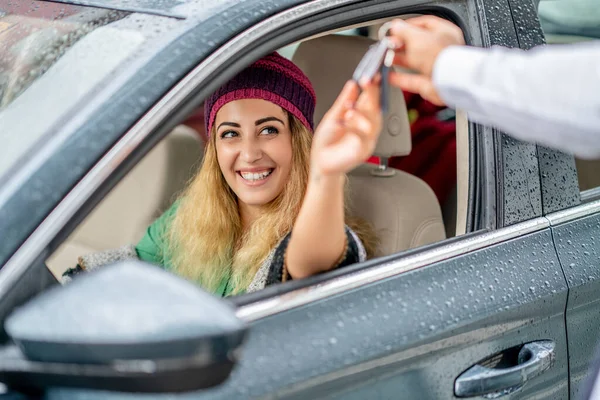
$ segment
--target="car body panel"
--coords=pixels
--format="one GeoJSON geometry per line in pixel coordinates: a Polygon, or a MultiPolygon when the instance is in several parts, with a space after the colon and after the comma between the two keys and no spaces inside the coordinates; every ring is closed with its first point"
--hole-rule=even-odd
{"type": "MultiPolygon", "coordinates": [[[[552,229],[557,250],[569,287],[569,295],[566,316],[569,347],[571,398],[575,399],[579,398],[584,387],[589,365],[596,352],[600,336],[600,201],[584,206],[597,213],[570,221],[564,222],[556,221],[556,225],[552,229]]],[[[553,215],[551,221],[558,217],[553,215]]],[[[563,215],[569,215],[567,210],[563,215]]]]}
{"type": "MultiPolygon", "coordinates": [[[[542,215],[541,195],[537,150],[534,144],[519,141],[497,130],[493,129],[498,154],[497,158],[502,161],[497,165],[497,179],[502,182],[503,191],[498,193],[498,210],[497,227],[505,226],[542,215]]],[[[480,11],[485,21],[483,25],[488,29],[481,29],[484,36],[483,46],[496,46],[519,47],[519,42],[514,24],[512,20],[512,8],[509,0],[489,1],[480,1],[480,11]]]]}
{"type": "MultiPolygon", "coordinates": [[[[567,285],[552,245],[549,228],[521,238],[402,274],[308,305],[253,322],[239,365],[229,380],[221,387],[201,392],[169,396],[174,399],[280,398],[301,399],[313,398],[396,399],[403,394],[428,399],[452,399],[454,380],[465,370],[479,361],[508,348],[528,342],[549,339],[556,343],[556,361],[550,369],[527,384],[519,396],[529,398],[568,399],[568,364],[563,312],[567,294],[567,285]]],[[[162,398],[158,396],[137,396],[114,393],[58,389],[48,392],[48,399],[99,399],[162,398]]]]}
{"type": "MultiPolygon", "coordinates": [[[[543,213],[547,214],[580,204],[579,188],[575,163],[573,156],[548,148],[537,145],[537,153],[541,185],[541,196],[543,213]]],[[[545,44],[544,34],[541,28],[536,7],[532,2],[516,0],[509,0],[510,2],[513,19],[516,29],[519,48],[526,49],[545,44]]]]}
{"type": "Polygon", "coordinates": [[[184,3],[185,2],[181,0],[100,0],[51,0],[53,1],[67,4],[89,6],[117,10],[140,13],[145,13],[177,18],[185,18],[185,16],[172,12],[175,7],[184,3]]]}
{"type": "Polygon", "coordinates": [[[161,16],[178,19],[187,19],[198,20],[207,19],[219,10],[223,10],[231,7],[237,5],[243,6],[243,1],[235,0],[39,0],[58,2],[66,4],[94,7],[105,9],[131,12],[141,14],[147,14],[161,16]]]}
{"type": "Polygon", "coordinates": [[[571,207],[579,205],[581,201],[577,171],[574,157],[556,150],[547,148],[542,146],[538,146],[538,156],[542,189],[542,202],[545,215],[571,207]]]}

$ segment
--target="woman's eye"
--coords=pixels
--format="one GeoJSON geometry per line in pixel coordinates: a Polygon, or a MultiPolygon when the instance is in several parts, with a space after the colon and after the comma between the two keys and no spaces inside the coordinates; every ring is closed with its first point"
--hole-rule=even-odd
{"type": "Polygon", "coordinates": [[[236,137],[237,136],[237,132],[233,131],[225,131],[219,136],[223,139],[236,137]]]}
{"type": "Polygon", "coordinates": [[[261,130],[260,134],[265,135],[269,135],[278,134],[279,132],[277,128],[273,127],[265,127],[265,128],[261,130]]]}

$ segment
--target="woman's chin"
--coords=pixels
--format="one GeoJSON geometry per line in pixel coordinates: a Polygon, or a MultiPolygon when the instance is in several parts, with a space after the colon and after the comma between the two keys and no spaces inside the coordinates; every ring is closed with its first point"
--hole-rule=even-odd
{"type": "Polygon", "coordinates": [[[256,207],[260,207],[268,204],[273,201],[276,197],[275,195],[268,193],[258,193],[246,194],[238,194],[238,199],[243,203],[248,206],[256,207]]]}

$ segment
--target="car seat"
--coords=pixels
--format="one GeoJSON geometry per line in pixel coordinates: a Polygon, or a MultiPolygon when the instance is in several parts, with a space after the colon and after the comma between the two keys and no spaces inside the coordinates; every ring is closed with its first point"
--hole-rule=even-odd
{"type": "MultiPolygon", "coordinates": [[[[380,241],[377,256],[390,254],[439,241],[445,239],[445,231],[440,206],[434,193],[428,185],[416,176],[385,166],[386,160],[391,157],[408,155],[412,148],[410,127],[403,93],[399,88],[390,87],[389,111],[384,117],[384,126],[374,152],[383,162],[381,166],[365,163],[349,173],[350,209],[353,214],[365,219],[373,225],[380,241]]],[[[302,42],[294,54],[293,60],[304,72],[312,82],[318,97],[315,112],[315,126],[319,123],[325,113],[330,107],[362,57],[374,40],[357,36],[330,35],[302,42]]]]}
{"type": "Polygon", "coordinates": [[[157,144],[103,200],[51,257],[47,261],[48,268],[58,277],[67,269],[76,266],[78,257],[104,250],[114,249],[129,244],[135,244],[140,240],[148,226],[171,204],[175,197],[184,187],[200,164],[203,153],[203,143],[197,132],[184,125],[179,125],[163,140],[157,144]]]}
{"type": "Polygon", "coordinates": [[[580,190],[583,191],[595,188],[600,186],[600,160],[585,160],[575,158],[580,190]]]}

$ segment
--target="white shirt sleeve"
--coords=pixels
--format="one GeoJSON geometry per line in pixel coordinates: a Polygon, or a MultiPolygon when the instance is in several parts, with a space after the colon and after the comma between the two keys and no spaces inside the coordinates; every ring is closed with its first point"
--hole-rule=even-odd
{"type": "Polygon", "coordinates": [[[441,52],[434,66],[433,80],[440,96],[449,106],[465,110],[473,121],[494,126],[521,140],[537,142],[583,158],[600,158],[600,41],[571,45],[542,46],[528,51],[495,47],[488,49],[460,46],[452,46],[441,52]]]}

